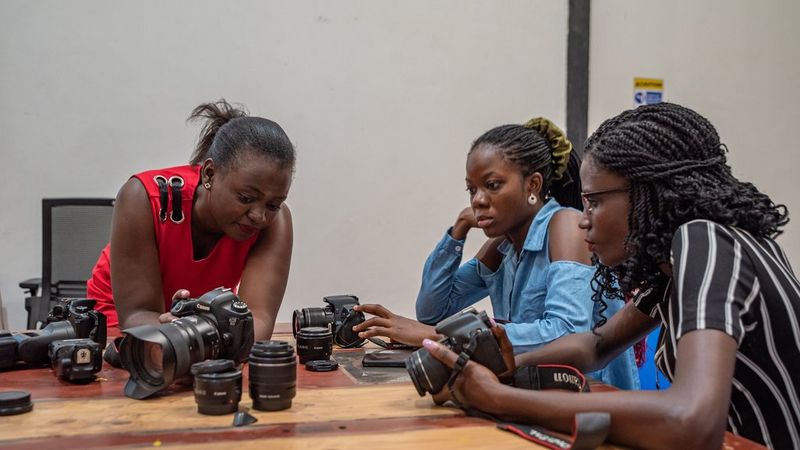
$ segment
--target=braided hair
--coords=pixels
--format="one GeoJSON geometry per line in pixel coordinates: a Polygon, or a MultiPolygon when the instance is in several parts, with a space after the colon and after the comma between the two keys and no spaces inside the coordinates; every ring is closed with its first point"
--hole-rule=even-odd
{"type": "Polygon", "coordinates": [[[621,264],[612,268],[599,264],[592,283],[594,292],[593,299],[605,306],[603,296],[621,298],[637,289],[644,289],[666,280],[659,270],[659,264],[669,263],[673,235],[682,224],[697,219],[704,219],[745,230],[757,238],[773,238],[781,233],[780,228],[788,223],[788,213],[785,205],[777,205],[753,185],[735,178],[726,162],[727,147],[721,143],[718,133],[708,120],[693,110],[675,104],[661,103],[626,111],[604,122],[588,140],[585,153],[599,166],[629,180],[631,206],[628,217],[629,233],[625,242],[626,258],[621,264]]]}
{"type": "Polygon", "coordinates": [[[514,124],[498,126],[486,132],[475,140],[468,153],[468,157],[476,149],[483,145],[491,145],[502,155],[504,159],[520,169],[523,179],[537,172],[541,174],[543,180],[541,195],[555,198],[560,205],[582,210],[581,189],[579,174],[580,158],[576,151],[572,151],[571,144],[559,129],[547,119],[539,118],[530,120],[526,125],[514,124]],[[555,148],[569,146],[564,157],[564,166],[560,167],[554,152],[555,148]]]}

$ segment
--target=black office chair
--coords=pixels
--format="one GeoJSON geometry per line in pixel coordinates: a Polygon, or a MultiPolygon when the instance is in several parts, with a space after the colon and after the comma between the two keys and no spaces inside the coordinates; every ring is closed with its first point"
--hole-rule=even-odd
{"type": "Polygon", "coordinates": [[[42,278],[32,278],[18,284],[26,291],[25,308],[28,313],[27,328],[34,329],[45,320],[50,309],[59,297],[86,297],[86,282],[91,275],[91,271],[105,245],[109,242],[114,199],[106,198],[58,198],[60,199],[42,199],[42,278]]]}

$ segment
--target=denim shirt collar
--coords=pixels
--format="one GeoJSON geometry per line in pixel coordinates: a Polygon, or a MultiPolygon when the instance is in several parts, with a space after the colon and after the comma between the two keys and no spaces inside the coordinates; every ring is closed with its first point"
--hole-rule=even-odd
{"type": "MultiPolygon", "coordinates": [[[[536,215],[530,226],[523,246],[523,250],[530,251],[541,251],[544,246],[545,238],[547,234],[549,222],[552,217],[561,207],[554,197],[546,202],[542,208],[536,215]]],[[[514,251],[513,244],[507,239],[498,246],[498,251],[504,255],[508,255],[514,251]]]]}

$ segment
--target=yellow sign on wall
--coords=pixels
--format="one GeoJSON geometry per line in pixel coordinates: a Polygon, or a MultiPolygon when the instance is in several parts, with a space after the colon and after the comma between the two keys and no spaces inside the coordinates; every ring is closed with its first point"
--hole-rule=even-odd
{"type": "Polygon", "coordinates": [[[660,103],[663,97],[663,89],[664,83],[663,79],[649,78],[643,78],[635,77],[634,82],[633,93],[634,107],[651,104],[660,103]]]}

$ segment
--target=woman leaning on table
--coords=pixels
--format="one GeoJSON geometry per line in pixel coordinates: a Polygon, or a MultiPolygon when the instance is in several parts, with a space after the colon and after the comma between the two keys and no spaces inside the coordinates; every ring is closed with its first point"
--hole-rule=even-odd
{"type": "MultiPolygon", "coordinates": [[[[670,389],[658,392],[622,392],[578,394],[521,390],[501,384],[489,370],[473,362],[468,363],[454,385],[455,396],[463,403],[503,418],[536,423],[559,430],[569,430],[576,412],[605,411],[611,414],[610,440],[623,444],[651,448],[720,448],[725,429],[773,448],[800,448],[800,327],[800,285],[780,247],[773,240],[788,221],[786,208],[775,204],[751,184],[736,180],[726,162],[726,149],[710,122],[690,109],[672,104],[658,104],[627,111],[603,123],[589,139],[581,174],[585,207],[581,224],[587,243],[602,263],[595,276],[597,293],[610,293],[618,280],[621,294],[633,295],[634,301],[592,332],[567,336],[534,352],[516,356],[516,366],[565,362],[585,371],[596,370],[657,326],[663,325],[656,363],[672,382],[670,389]]],[[[452,367],[457,355],[430,340],[423,345],[452,367]]],[[[449,394],[439,393],[439,402],[449,394]]]]}
{"type": "Polygon", "coordinates": [[[120,189],[115,203],[110,244],[103,250],[87,285],[88,296],[98,300],[97,308],[108,316],[108,325],[123,328],[169,321],[173,318],[168,312],[173,299],[199,296],[219,286],[234,288],[239,285],[239,294],[253,312],[256,339],[270,338],[287,283],[292,247],[292,222],[289,208],[284,203],[291,184],[295,161],[295,151],[288,137],[278,124],[265,118],[251,116],[222,100],[196,107],[188,119],[205,121],[197,147],[188,165],[148,171],[133,175],[120,189]]]}

